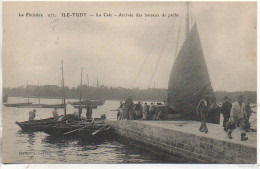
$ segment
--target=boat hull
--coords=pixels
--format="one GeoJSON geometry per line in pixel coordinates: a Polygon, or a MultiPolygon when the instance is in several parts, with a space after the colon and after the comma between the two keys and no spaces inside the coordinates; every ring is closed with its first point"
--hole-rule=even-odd
{"type": "Polygon", "coordinates": [[[58,124],[65,124],[69,122],[79,121],[83,120],[73,115],[69,114],[70,115],[66,115],[62,121],[58,121],[53,118],[55,117],[47,118],[48,119],[35,120],[20,122],[16,121],[16,124],[24,131],[43,131],[44,128],[52,126],[56,126],[58,124]]]}
{"type": "Polygon", "coordinates": [[[11,103],[7,104],[4,104],[6,108],[7,107],[13,107],[26,106],[32,105],[32,103],[11,103]]]}
{"type": "Polygon", "coordinates": [[[46,104],[29,104],[31,105],[26,105],[16,106],[19,108],[64,108],[64,104],[52,104],[54,105],[46,104]]]}
{"type": "Polygon", "coordinates": [[[100,124],[100,123],[96,124],[88,124],[84,126],[85,125],[76,125],[72,126],[68,125],[56,126],[51,126],[45,127],[43,128],[43,132],[52,136],[52,137],[59,138],[77,138],[91,140],[98,140],[102,138],[107,138],[111,136],[112,136],[112,129],[104,123],[100,124]]]}
{"type": "Polygon", "coordinates": [[[43,104],[42,108],[63,108],[67,105],[61,104],[57,104],[53,105],[43,104]]]}
{"type": "Polygon", "coordinates": [[[28,121],[20,122],[16,121],[16,124],[24,131],[42,131],[42,130],[44,126],[53,125],[57,123],[54,119],[55,118],[47,118],[49,119],[36,120],[28,121]]]}

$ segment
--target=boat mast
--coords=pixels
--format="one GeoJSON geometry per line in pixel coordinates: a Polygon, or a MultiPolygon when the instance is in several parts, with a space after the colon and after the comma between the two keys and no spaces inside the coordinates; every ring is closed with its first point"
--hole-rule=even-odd
{"type": "Polygon", "coordinates": [[[87,73],[87,78],[88,88],[89,86],[89,78],[87,73]]]}
{"type": "Polygon", "coordinates": [[[64,112],[65,116],[66,114],[66,105],[65,96],[64,83],[64,79],[63,66],[63,60],[61,61],[62,67],[62,90],[63,98],[64,112]]]}
{"type": "Polygon", "coordinates": [[[97,88],[99,88],[99,84],[98,75],[97,78],[97,88]]]}
{"type": "Polygon", "coordinates": [[[29,104],[29,94],[28,81],[27,82],[27,101],[29,104]]]}
{"type": "Polygon", "coordinates": [[[38,85],[39,97],[39,105],[40,103],[40,92],[39,83],[38,81],[38,85]]]}
{"type": "Polygon", "coordinates": [[[80,105],[81,104],[82,96],[81,92],[82,82],[82,76],[83,68],[81,68],[81,79],[79,89],[80,93],[79,94],[80,99],[79,97],[80,101],[80,105]]]}
{"type": "Polygon", "coordinates": [[[190,30],[189,25],[190,27],[189,23],[189,19],[190,11],[189,13],[190,7],[190,2],[186,2],[186,21],[185,34],[187,39],[190,30]]]}

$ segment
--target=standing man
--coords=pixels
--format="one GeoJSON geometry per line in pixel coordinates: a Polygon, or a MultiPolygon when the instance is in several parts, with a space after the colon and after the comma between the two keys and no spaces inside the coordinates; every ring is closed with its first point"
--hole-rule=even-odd
{"type": "Polygon", "coordinates": [[[149,107],[149,110],[147,115],[147,119],[151,119],[154,114],[154,108],[155,110],[153,103],[151,103],[149,107]]]}
{"type": "MultiPolygon", "coordinates": [[[[236,124],[238,123],[239,125],[240,130],[241,134],[241,141],[244,141],[248,139],[248,137],[246,137],[245,124],[246,124],[247,116],[245,108],[244,97],[245,96],[241,95],[238,98],[238,100],[232,104],[232,108],[231,109],[229,122],[236,124]]],[[[232,136],[231,136],[233,129],[229,129],[228,132],[228,138],[231,139],[232,139],[232,136]]]]}
{"type": "Polygon", "coordinates": [[[87,107],[86,119],[87,118],[88,119],[92,119],[92,108],[89,104],[87,107]]]}
{"type": "Polygon", "coordinates": [[[142,117],[142,112],[141,114],[143,107],[142,109],[142,105],[140,101],[135,105],[135,119],[134,117],[135,120],[143,118],[142,117]]]}
{"type": "Polygon", "coordinates": [[[131,114],[133,114],[132,110],[134,106],[133,100],[132,99],[130,95],[127,100],[125,102],[127,117],[128,121],[129,119],[132,120],[133,115],[131,114]]]}
{"type": "Polygon", "coordinates": [[[204,98],[199,101],[197,108],[197,115],[200,116],[201,121],[201,125],[199,129],[200,132],[204,132],[207,133],[208,131],[206,124],[208,116],[208,113],[210,109],[211,105],[210,100],[208,99],[210,99],[208,95],[205,95],[204,98]]]}
{"type": "Polygon", "coordinates": [[[82,112],[82,108],[80,104],[78,112],[79,113],[79,117],[80,119],[82,112]]]}
{"type": "Polygon", "coordinates": [[[230,117],[230,113],[232,106],[231,100],[226,96],[224,97],[224,101],[222,105],[221,111],[223,115],[223,123],[224,131],[228,131],[227,126],[226,128],[226,123],[227,123],[230,117]]]}
{"type": "Polygon", "coordinates": [[[36,112],[35,114],[36,110],[34,108],[33,110],[29,112],[29,121],[34,120],[34,119],[36,115],[36,112]]]}
{"type": "Polygon", "coordinates": [[[57,108],[54,108],[53,112],[52,112],[54,119],[54,120],[58,120],[59,116],[57,112],[57,108]]]}
{"type": "Polygon", "coordinates": [[[147,119],[148,106],[147,103],[145,103],[143,109],[143,120],[147,119]]]}
{"type": "Polygon", "coordinates": [[[251,109],[250,104],[251,101],[249,97],[248,96],[245,100],[245,110],[247,115],[247,119],[249,122],[250,116],[253,114],[251,113],[256,113],[251,109]]]}

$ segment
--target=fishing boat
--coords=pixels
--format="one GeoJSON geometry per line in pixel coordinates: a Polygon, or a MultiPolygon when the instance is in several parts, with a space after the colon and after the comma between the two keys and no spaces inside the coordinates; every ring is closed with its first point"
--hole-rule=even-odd
{"type": "MultiPolygon", "coordinates": [[[[203,51],[201,44],[200,38],[196,21],[194,21],[193,26],[190,22],[190,7],[189,2],[186,3],[187,10],[186,16],[185,39],[180,50],[175,58],[170,75],[168,87],[168,93],[167,104],[169,107],[169,111],[173,116],[181,119],[198,121],[200,119],[197,115],[196,108],[200,100],[206,95],[210,96],[213,102],[216,100],[211,83],[203,51]]],[[[213,110],[209,115],[208,122],[213,123],[219,123],[219,119],[220,117],[218,111],[213,110]]]]}
{"type": "Polygon", "coordinates": [[[28,84],[28,80],[27,82],[27,87],[26,85],[27,91],[27,102],[23,103],[6,103],[4,104],[6,108],[7,107],[16,107],[29,106],[33,104],[30,102],[29,101],[29,93],[28,84]]]}
{"type": "Polygon", "coordinates": [[[50,135],[53,137],[77,137],[91,139],[104,138],[109,136],[113,133],[111,133],[111,128],[101,120],[102,121],[89,121],[73,122],[69,124],[64,124],[57,126],[46,126],[42,129],[45,133],[50,135]]]}
{"type": "MultiPolygon", "coordinates": [[[[207,67],[205,60],[203,49],[201,44],[200,37],[197,25],[195,18],[190,17],[190,2],[186,2],[186,14],[181,14],[181,18],[179,21],[178,29],[177,40],[175,48],[175,53],[172,55],[175,59],[171,69],[168,85],[168,94],[165,106],[157,106],[160,111],[165,112],[164,119],[169,120],[191,120],[198,121],[200,120],[197,114],[196,108],[200,100],[206,95],[210,96],[212,102],[216,101],[207,67]],[[185,36],[180,36],[182,29],[185,36]],[[182,16],[185,21],[182,26],[182,16]],[[179,50],[178,47],[180,42],[182,43],[179,50]],[[179,39],[184,37],[183,42],[179,39]]],[[[216,105],[209,114],[208,121],[210,123],[215,123],[219,124],[220,118],[219,110],[216,105]]],[[[151,78],[149,82],[148,88],[149,88],[158,67],[162,54],[160,54],[151,78]]],[[[163,53],[166,43],[171,36],[168,35],[160,53],[163,53]]],[[[138,77],[143,68],[143,65],[137,75],[138,77]]],[[[147,61],[146,57],[144,64],[147,61]]],[[[136,78],[133,84],[134,84],[137,78],[136,78]]]]}
{"type": "MultiPolygon", "coordinates": [[[[22,130],[35,131],[42,131],[42,128],[48,126],[52,125],[56,125],[57,123],[61,124],[64,122],[68,123],[67,122],[72,120],[73,121],[81,121],[81,119],[73,114],[66,114],[66,105],[64,89],[63,65],[63,61],[62,60],[62,65],[61,69],[62,73],[62,82],[63,100],[63,104],[59,105],[64,109],[64,115],[61,120],[54,120],[54,118],[53,117],[45,119],[37,120],[33,120],[21,122],[16,122],[16,123],[22,130]]],[[[36,106],[43,106],[40,104],[38,105],[33,105],[36,106]]],[[[24,106],[25,108],[25,105],[24,106]]]]}
{"type": "Polygon", "coordinates": [[[64,123],[68,123],[68,121],[81,121],[81,119],[72,114],[68,114],[70,115],[63,116],[63,115],[59,117],[62,117],[62,120],[60,121],[58,121],[52,117],[46,119],[34,120],[27,121],[21,122],[16,121],[15,123],[24,131],[42,131],[42,130],[44,127],[56,125],[57,123],[61,124],[64,123]]]}
{"type": "Polygon", "coordinates": [[[13,107],[26,106],[32,105],[32,103],[30,102],[28,103],[6,103],[4,104],[6,108],[7,107],[13,107]]]}
{"type": "MultiPolygon", "coordinates": [[[[19,108],[64,108],[65,105],[66,107],[66,103],[64,104],[41,104],[40,100],[41,102],[40,92],[39,94],[39,103],[37,104],[21,105],[17,106],[19,108]]],[[[38,82],[38,86],[39,88],[39,84],[38,82]]]]}
{"type": "Polygon", "coordinates": [[[16,124],[24,131],[42,131],[42,127],[45,125],[55,124],[56,122],[53,117],[50,118],[38,120],[34,120],[21,122],[16,121],[15,124],[16,124]]]}
{"type": "Polygon", "coordinates": [[[66,107],[66,104],[44,104],[43,103],[42,108],[64,108],[65,105],[66,107]]]}
{"type": "Polygon", "coordinates": [[[105,102],[105,100],[97,99],[93,100],[85,100],[74,102],[69,102],[74,108],[74,106],[77,107],[79,105],[85,106],[89,105],[95,108],[98,106],[100,106],[104,104],[105,102]]]}

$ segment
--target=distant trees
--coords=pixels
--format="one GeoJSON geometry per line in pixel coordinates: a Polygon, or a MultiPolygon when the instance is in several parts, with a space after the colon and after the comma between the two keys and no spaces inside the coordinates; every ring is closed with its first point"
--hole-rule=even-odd
{"type": "MultiPolygon", "coordinates": [[[[83,85],[80,87],[73,87],[71,88],[65,87],[65,92],[66,98],[75,98],[75,99],[79,98],[79,90],[81,87],[82,98],[87,99],[95,99],[118,100],[124,100],[130,95],[132,95],[133,99],[143,101],[141,100],[162,101],[167,99],[167,89],[159,89],[155,88],[143,89],[136,88],[132,89],[117,87],[110,87],[102,85],[99,87],[95,87],[83,85]]],[[[31,97],[52,98],[62,98],[62,91],[60,87],[55,85],[47,85],[39,86],[33,85],[29,85],[25,87],[21,86],[16,88],[3,88],[3,94],[7,94],[8,96],[25,97],[31,97]]],[[[233,101],[240,95],[242,95],[250,97],[252,103],[256,103],[256,99],[257,95],[256,91],[240,91],[236,92],[216,91],[215,94],[217,102],[221,102],[224,97],[227,96],[233,101]]]]}

